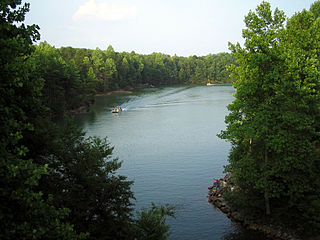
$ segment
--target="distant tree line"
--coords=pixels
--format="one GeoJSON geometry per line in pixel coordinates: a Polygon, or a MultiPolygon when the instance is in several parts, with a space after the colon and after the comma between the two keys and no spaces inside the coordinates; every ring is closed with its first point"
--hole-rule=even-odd
{"type": "Polygon", "coordinates": [[[234,102],[228,107],[230,112],[226,118],[227,128],[221,133],[221,137],[231,142],[232,146],[226,171],[232,172],[237,187],[228,196],[228,200],[235,210],[240,212],[245,220],[252,220],[269,224],[284,226],[298,232],[303,236],[310,235],[318,235],[320,231],[320,93],[320,1],[316,1],[311,5],[310,10],[302,10],[286,20],[284,12],[277,9],[272,13],[270,3],[263,2],[257,7],[255,12],[250,11],[245,18],[246,27],[243,31],[243,36],[245,40],[244,47],[239,44],[231,44],[230,48],[237,59],[238,66],[232,66],[230,70],[236,80],[234,84],[236,91],[234,102]]]}
{"type": "Polygon", "coordinates": [[[193,56],[187,57],[171,56],[160,53],[153,53],[149,55],[142,55],[134,52],[128,53],[126,52],[116,53],[111,45],[105,50],[98,49],[93,50],[67,47],[63,47],[58,49],[44,42],[36,46],[36,50],[32,55],[32,59],[38,67],[37,70],[38,77],[44,79],[43,97],[46,104],[51,109],[54,114],[60,114],[68,110],[76,108],[82,105],[89,105],[93,100],[92,96],[96,93],[102,93],[122,89],[130,89],[143,86],[155,86],[175,84],[204,84],[208,82],[231,82],[230,74],[225,67],[235,63],[234,56],[228,53],[211,54],[201,57],[193,56]]]}

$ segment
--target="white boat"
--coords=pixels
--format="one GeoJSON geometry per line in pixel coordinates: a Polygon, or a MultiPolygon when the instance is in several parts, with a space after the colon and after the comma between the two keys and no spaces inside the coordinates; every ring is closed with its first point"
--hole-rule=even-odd
{"type": "Polygon", "coordinates": [[[214,84],[209,82],[208,81],[207,86],[213,86],[214,84]]]}

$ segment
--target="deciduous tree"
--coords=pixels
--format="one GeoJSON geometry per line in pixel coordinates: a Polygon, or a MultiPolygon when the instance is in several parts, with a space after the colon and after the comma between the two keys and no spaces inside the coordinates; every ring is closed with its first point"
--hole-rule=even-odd
{"type": "MultiPolygon", "coordinates": [[[[272,15],[270,3],[264,2],[256,8],[256,12],[250,12],[245,18],[246,28],[243,32],[245,43],[243,48],[238,44],[229,46],[237,58],[238,66],[233,66],[231,70],[236,81],[234,85],[236,89],[235,100],[229,107],[230,113],[226,118],[227,130],[222,132],[221,137],[231,141],[233,147],[229,159],[230,164],[226,167],[226,171],[232,171],[243,194],[256,201],[255,212],[264,210],[266,215],[301,229],[320,229],[319,217],[312,213],[319,212],[320,203],[314,199],[319,199],[319,182],[315,180],[315,175],[319,174],[319,153],[315,150],[319,145],[319,116],[320,112],[319,103],[319,20],[316,14],[305,10],[293,16],[284,28],[284,13],[276,9],[272,15]],[[308,209],[302,199],[307,200],[308,209]],[[260,204],[264,199],[264,207],[260,204]]],[[[248,216],[254,212],[247,211],[248,216]]]]}
{"type": "Polygon", "coordinates": [[[43,192],[38,189],[39,179],[48,172],[47,165],[39,165],[30,157],[29,150],[24,141],[26,133],[34,130],[34,122],[38,115],[43,110],[40,99],[43,82],[39,79],[33,77],[32,72],[36,67],[28,59],[33,50],[32,43],[40,38],[37,25],[25,26],[23,23],[25,15],[29,10],[29,4],[21,5],[21,1],[15,0],[0,1],[0,80],[0,127],[1,131],[0,150],[0,222],[1,226],[0,239],[54,239],[58,238],[73,239],[77,237],[73,230],[72,226],[62,220],[67,214],[67,210],[62,208],[55,208],[51,196],[43,196],[43,192]]]}

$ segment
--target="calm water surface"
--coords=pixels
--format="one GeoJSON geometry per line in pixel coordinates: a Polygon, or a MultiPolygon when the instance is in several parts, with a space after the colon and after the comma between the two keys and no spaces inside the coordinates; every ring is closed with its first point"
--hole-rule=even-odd
{"type": "Polygon", "coordinates": [[[231,86],[179,86],[171,87],[146,89],[137,91],[130,95],[124,95],[97,97],[96,102],[89,114],[77,116],[76,121],[90,136],[94,135],[102,137],[107,136],[112,146],[115,146],[114,153],[123,163],[119,173],[134,181],[133,191],[136,198],[135,203],[138,209],[144,206],[150,206],[152,202],[163,204],[169,203],[176,206],[177,214],[175,219],[168,218],[172,233],[169,239],[223,239],[228,240],[235,239],[264,239],[263,237],[251,232],[246,232],[234,224],[223,214],[207,201],[208,186],[212,184],[213,178],[223,177],[223,166],[227,164],[227,157],[230,149],[230,145],[215,135],[225,128],[224,119],[227,112],[226,106],[232,102],[234,90],[231,86]],[[113,104],[121,104],[124,111],[118,114],[110,113],[113,104]]]}

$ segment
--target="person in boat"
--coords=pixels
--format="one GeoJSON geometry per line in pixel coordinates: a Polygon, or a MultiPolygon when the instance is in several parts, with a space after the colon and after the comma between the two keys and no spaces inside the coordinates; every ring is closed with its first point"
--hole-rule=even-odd
{"type": "Polygon", "coordinates": [[[122,108],[120,106],[116,105],[114,106],[113,107],[113,112],[118,112],[122,111],[122,108]]]}

